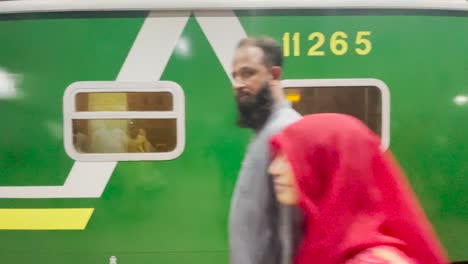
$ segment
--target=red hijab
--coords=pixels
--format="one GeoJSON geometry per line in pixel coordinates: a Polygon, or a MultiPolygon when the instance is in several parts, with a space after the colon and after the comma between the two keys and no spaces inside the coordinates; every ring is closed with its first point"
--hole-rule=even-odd
{"type": "Polygon", "coordinates": [[[273,137],[271,141],[272,152],[277,153],[280,149],[286,155],[294,172],[300,195],[299,204],[304,213],[304,235],[293,263],[300,264],[304,263],[340,264],[365,249],[376,246],[389,245],[397,248],[420,264],[435,264],[448,263],[446,256],[407,181],[403,173],[389,151],[385,155],[380,148],[380,139],[357,118],[341,114],[317,114],[306,116],[273,137]]]}

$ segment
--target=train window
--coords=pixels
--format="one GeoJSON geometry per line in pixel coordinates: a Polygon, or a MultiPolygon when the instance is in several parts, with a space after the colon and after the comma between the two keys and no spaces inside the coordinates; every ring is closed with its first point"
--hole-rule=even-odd
{"type": "Polygon", "coordinates": [[[389,147],[389,92],[387,87],[382,81],[373,79],[312,79],[310,80],[287,80],[283,81],[283,85],[287,99],[291,102],[294,109],[303,115],[317,113],[341,113],[348,114],[360,119],[372,130],[382,138],[382,148],[385,149],[389,147]]]}
{"type": "Polygon", "coordinates": [[[184,97],[182,89],[174,82],[161,81],[153,83],[94,82],[78,82],[71,85],[67,88],[64,98],[64,134],[65,148],[68,155],[77,161],[111,161],[134,160],[165,160],[177,158],[182,152],[185,145],[185,130],[184,97]]]}

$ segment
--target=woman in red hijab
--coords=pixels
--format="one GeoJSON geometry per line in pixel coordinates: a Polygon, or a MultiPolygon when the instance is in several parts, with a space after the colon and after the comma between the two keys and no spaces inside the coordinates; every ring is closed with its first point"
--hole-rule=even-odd
{"type": "Polygon", "coordinates": [[[397,264],[435,264],[448,263],[445,254],[415,197],[404,175],[389,152],[383,154],[380,148],[380,139],[357,118],[341,114],[317,114],[307,116],[291,125],[271,139],[271,147],[274,158],[268,171],[273,177],[275,191],[278,202],[289,205],[298,205],[304,213],[303,239],[294,258],[294,264],[397,264]]]}

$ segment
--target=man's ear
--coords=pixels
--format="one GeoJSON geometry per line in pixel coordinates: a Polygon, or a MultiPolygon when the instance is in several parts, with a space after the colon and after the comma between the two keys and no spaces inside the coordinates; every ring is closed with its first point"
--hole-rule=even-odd
{"type": "Polygon", "coordinates": [[[281,78],[282,71],[281,67],[277,66],[272,66],[270,71],[273,78],[273,80],[280,80],[281,78]]]}

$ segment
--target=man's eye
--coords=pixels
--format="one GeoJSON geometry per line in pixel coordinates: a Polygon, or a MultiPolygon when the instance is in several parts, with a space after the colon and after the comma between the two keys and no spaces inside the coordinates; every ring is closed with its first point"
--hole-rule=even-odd
{"type": "Polygon", "coordinates": [[[256,73],[252,70],[245,70],[241,72],[241,77],[244,78],[250,77],[256,73]]]}

